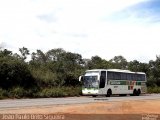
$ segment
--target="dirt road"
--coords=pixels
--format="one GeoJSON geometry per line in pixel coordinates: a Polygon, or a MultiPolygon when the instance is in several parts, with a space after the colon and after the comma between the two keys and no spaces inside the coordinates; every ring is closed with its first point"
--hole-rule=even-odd
{"type": "MultiPolygon", "coordinates": [[[[66,120],[72,120],[76,119],[81,120],[91,120],[89,119],[95,120],[99,119],[106,120],[106,119],[113,120],[113,119],[120,120],[125,119],[142,120],[143,115],[147,118],[148,118],[148,115],[156,115],[160,114],[160,103],[160,99],[157,99],[153,100],[147,100],[123,101],[110,101],[106,102],[100,101],[102,102],[88,103],[81,104],[65,105],[60,105],[32,107],[17,108],[3,109],[5,110],[1,109],[0,112],[2,114],[36,114],[58,114],[67,115],[66,120]],[[68,114],[69,116],[69,117],[67,116],[68,114]]],[[[143,119],[143,120],[147,120],[148,119],[143,119]]],[[[160,119],[160,115],[158,117],[160,119]]],[[[157,116],[155,116],[153,117],[157,117],[157,116]]]]}

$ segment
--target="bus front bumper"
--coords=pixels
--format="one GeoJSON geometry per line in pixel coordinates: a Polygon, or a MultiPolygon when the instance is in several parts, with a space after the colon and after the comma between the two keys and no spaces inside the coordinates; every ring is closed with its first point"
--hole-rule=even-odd
{"type": "Polygon", "coordinates": [[[82,90],[82,94],[85,95],[97,95],[98,93],[98,89],[92,88],[83,88],[82,90]]]}

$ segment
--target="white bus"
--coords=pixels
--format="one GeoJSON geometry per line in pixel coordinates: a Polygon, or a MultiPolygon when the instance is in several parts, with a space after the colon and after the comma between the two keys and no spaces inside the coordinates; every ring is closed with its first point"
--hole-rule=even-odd
{"type": "Polygon", "coordinates": [[[87,70],[84,75],[83,75],[79,77],[79,81],[82,81],[83,84],[82,89],[82,94],[85,95],[91,95],[94,97],[96,97],[98,95],[105,95],[109,97],[114,94],[122,95],[124,96],[128,94],[136,96],[138,96],[142,93],[146,93],[146,74],[142,72],[132,72],[128,70],[112,69],[95,69],[91,70],[87,70]]]}

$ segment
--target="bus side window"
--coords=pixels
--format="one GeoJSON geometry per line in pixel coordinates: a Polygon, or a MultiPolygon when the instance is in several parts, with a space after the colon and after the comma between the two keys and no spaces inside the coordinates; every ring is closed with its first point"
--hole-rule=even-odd
{"type": "Polygon", "coordinates": [[[137,76],[137,80],[140,81],[145,81],[145,75],[141,74],[140,74],[138,75],[137,76]]]}
{"type": "Polygon", "coordinates": [[[106,77],[106,71],[101,71],[100,82],[99,88],[104,88],[105,87],[106,77]]]}
{"type": "Polygon", "coordinates": [[[132,75],[131,73],[127,73],[127,80],[132,80],[131,74],[132,75]]]}
{"type": "Polygon", "coordinates": [[[127,74],[125,73],[121,73],[121,80],[127,80],[127,74]]]}
{"type": "Polygon", "coordinates": [[[145,75],[142,75],[142,81],[145,81],[145,75]]]}
{"type": "Polygon", "coordinates": [[[107,73],[107,79],[110,80],[114,80],[114,73],[109,71],[107,73]]]}
{"type": "Polygon", "coordinates": [[[121,80],[121,73],[119,72],[115,72],[114,75],[114,79],[117,80],[121,80]]]}

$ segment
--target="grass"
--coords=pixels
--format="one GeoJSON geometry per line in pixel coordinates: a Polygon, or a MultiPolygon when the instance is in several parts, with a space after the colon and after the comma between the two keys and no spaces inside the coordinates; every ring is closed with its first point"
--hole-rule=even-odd
{"type": "Polygon", "coordinates": [[[71,96],[69,97],[74,96],[80,96],[81,92],[81,88],[79,87],[55,87],[57,88],[53,87],[55,88],[46,88],[42,90],[39,92],[38,91],[37,97],[68,97],[71,96]]]}

